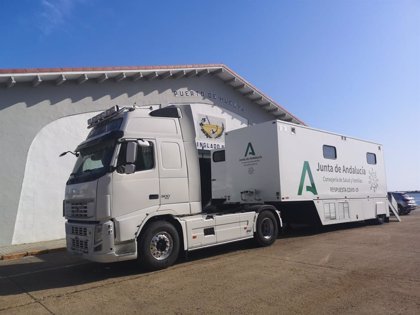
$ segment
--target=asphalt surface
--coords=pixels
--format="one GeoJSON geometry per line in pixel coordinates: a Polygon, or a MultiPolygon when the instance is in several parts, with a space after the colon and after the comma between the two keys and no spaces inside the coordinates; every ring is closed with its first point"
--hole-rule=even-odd
{"type": "Polygon", "coordinates": [[[37,256],[53,252],[65,250],[66,243],[65,239],[59,239],[57,240],[45,241],[33,243],[29,243],[13,245],[4,245],[0,246],[0,260],[19,259],[26,256],[37,256]]]}
{"type": "Polygon", "coordinates": [[[407,216],[402,216],[403,222],[397,223],[395,219],[380,226],[360,224],[329,228],[316,229],[298,228],[280,237],[273,246],[266,248],[255,248],[252,242],[248,241],[195,252],[172,267],[162,271],[148,273],[141,270],[134,261],[111,264],[100,264],[88,262],[61,252],[0,262],[0,314],[117,314],[163,314],[233,313],[251,314],[420,314],[420,209],[407,216]]]}

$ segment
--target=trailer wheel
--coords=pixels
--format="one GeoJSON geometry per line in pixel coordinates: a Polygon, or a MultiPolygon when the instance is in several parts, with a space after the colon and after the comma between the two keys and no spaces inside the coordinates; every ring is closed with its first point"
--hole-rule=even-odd
{"type": "Polygon", "coordinates": [[[157,270],[166,268],[174,264],[178,257],[180,245],[179,235],[175,227],[167,221],[157,221],[152,223],[148,226],[139,243],[139,260],[142,265],[149,270],[157,270]]]}
{"type": "Polygon", "coordinates": [[[385,217],[387,216],[383,215],[378,215],[376,219],[376,224],[379,225],[383,224],[385,221],[385,217]]]}
{"type": "Polygon", "coordinates": [[[258,216],[254,238],[256,242],[259,246],[268,246],[274,243],[278,235],[278,228],[277,221],[273,213],[269,211],[262,211],[258,216]]]}

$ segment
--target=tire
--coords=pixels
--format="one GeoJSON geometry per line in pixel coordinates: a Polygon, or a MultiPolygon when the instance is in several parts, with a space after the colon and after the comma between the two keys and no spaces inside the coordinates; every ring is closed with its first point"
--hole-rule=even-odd
{"type": "Polygon", "coordinates": [[[170,223],[166,221],[157,221],[152,223],[147,227],[145,232],[142,236],[142,239],[137,243],[139,244],[138,251],[140,264],[148,270],[158,270],[166,268],[174,264],[178,257],[180,246],[180,239],[176,228],[170,223]]]}
{"type": "Polygon", "coordinates": [[[262,211],[258,216],[254,238],[257,244],[262,247],[268,246],[274,243],[277,238],[278,234],[278,226],[277,221],[274,215],[271,211],[262,211]]]}

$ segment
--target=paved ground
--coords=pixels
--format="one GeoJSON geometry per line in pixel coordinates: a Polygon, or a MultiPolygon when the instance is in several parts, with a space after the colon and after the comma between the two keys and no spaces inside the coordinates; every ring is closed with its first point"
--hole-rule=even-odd
{"type": "Polygon", "coordinates": [[[420,209],[402,219],[401,223],[392,222],[381,226],[357,225],[314,232],[308,229],[300,229],[280,238],[274,245],[268,248],[254,248],[250,241],[194,253],[188,261],[182,260],[176,265],[166,270],[152,273],[144,273],[132,262],[103,265],[80,260],[63,252],[57,252],[35,257],[0,261],[0,314],[38,314],[155,313],[175,313],[179,314],[216,313],[330,314],[420,314],[420,209]]]}
{"type": "Polygon", "coordinates": [[[35,256],[57,251],[64,250],[66,245],[65,239],[60,239],[58,240],[46,241],[42,242],[14,245],[0,246],[0,260],[18,259],[27,256],[35,256]]]}

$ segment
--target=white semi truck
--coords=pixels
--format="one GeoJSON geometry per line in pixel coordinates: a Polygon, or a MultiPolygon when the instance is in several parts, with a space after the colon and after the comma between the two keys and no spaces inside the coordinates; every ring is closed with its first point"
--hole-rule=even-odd
{"type": "Polygon", "coordinates": [[[160,269],[174,264],[180,253],[221,244],[252,238],[261,246],[272,245],[284,223],[305,222],[324,225],[374,219],[381,223],[389,218],[382,145],[363,141],[281,121],[272,121],[231,131],[225,134],[225,149],[212,152],[211,163],[201,163],[195,143],[196,138],[191,107],[186,105],[167,107],[151,111],[130,107],[120,108],[116,106],[90,119],[87,124],[91,131],[86,140],[79,145],[74,152],[78,157],[73,171],[67,183],[63,211],[66,221],[67,250],[93,261],[108,262],[135,259],[149,269],[160,269]],[[211,188],[211,198],[201,198],[211,188]]]}

